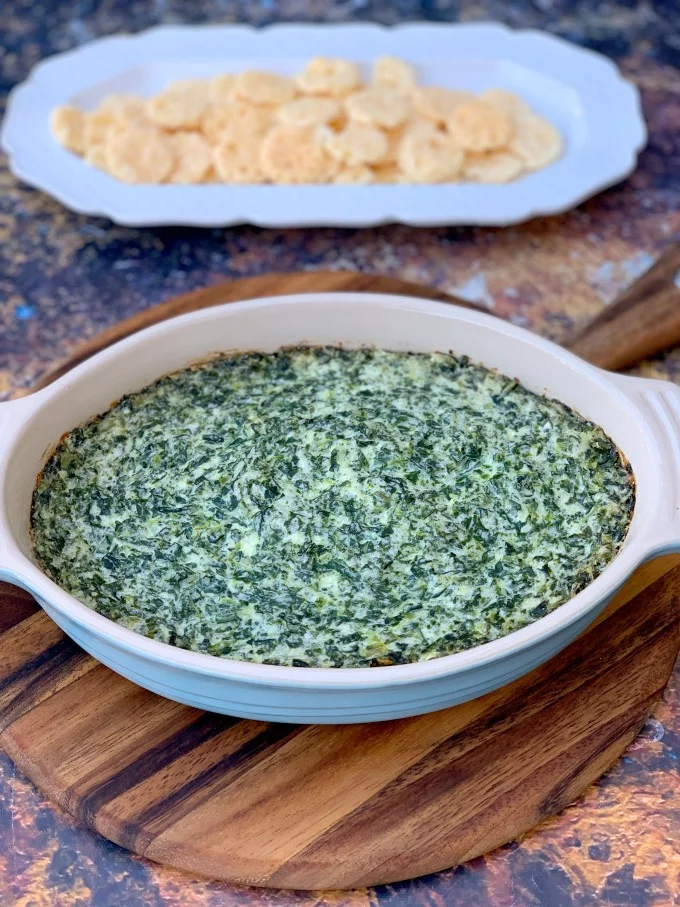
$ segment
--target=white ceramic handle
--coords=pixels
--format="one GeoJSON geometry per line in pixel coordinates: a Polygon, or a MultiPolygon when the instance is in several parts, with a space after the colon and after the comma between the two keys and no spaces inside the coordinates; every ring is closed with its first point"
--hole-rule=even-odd
{"type": "Polygon", "coordinates": [[[659,465],[660,477],[663,487],[655,517],[655,523],[650,534],[650,548],[653,555],[680,551],[680,387],[668,381],[617,377],[617,381],[627,395],[644,414],[647,421],[655,427],[655,436],[659,444],[661,457],[659,465]]]}
{"type": "MultiPolygon", "coordinates": [[[[9,451],[13,444],[16,432],[23,426],[28,415],[33,412],[38,402],[37,395],[29,395],[7,402],[0,402],[0,497],[5,501],[7,489],[4,487],[7,480],[6,473],[10,458],[9,451]]],[[[11,533],[6,521],[6,514],[0,510],[0,578],[16,584],[20,584],[14,572],[14,558],[11,553],[14,547],[11,541],[11,533]]]]}
{"type": "Polygon", "coordinates": [[[22,423],[27,412],[33,409],[34,401],[32,395],[28,395],[14,400],[0,402],[0,457],[11,433],[12,429],[22,423]]]}

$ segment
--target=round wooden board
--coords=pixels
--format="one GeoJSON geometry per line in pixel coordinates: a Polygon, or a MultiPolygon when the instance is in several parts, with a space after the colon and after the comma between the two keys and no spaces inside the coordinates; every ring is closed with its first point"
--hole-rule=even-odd
{"type": "MultiPolygon", "coordinates": [[[[667,556],[640,568],[596,623],[563,653],[519,681],[470,703],[426,716],[378,724],[337,726],[296,726],[264,723],[208,714],[165,700],[130,683],[93,660],[62,634],[26,593],[0,583],[0,741],[17,764],[50,798],[111,840],[145,857],[183,869],[238,883],[291,888],[347,888],[391,882],[453,866],[512,840],[567,805],[616,760],[634,737],[667,683],[680,647],[680,556],[667,556]]],[[[308,273],[247,279],[190,294],[119,324],[51,374],[53,378],[81,359],[139,328],[182,312],[257,295],[335,289],[383,291],[451,298],[423,288],[369,275],[308,273]]]]}

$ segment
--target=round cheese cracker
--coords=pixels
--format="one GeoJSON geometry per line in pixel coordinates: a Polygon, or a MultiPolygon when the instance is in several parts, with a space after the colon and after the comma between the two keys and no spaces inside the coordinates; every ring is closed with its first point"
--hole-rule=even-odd
{"type": "Polygon", "coordinates": [[[263,136],[275,123],[275,111],[272,107],[265,105],[255,105],[238,97],[229,107],[230,127],[249,135],[263,136]]]}
{"type": "Polygon", "coordinates": [[[340,184],[369,184],[375,181],[375,175],[372,169],[365,165],[357,165],[355,166],[343,167],[335,177],[334,182],[340,184]]]}
{"type": "Polygon", "coordinates": [[[388,141],[386,136],[381,130],[350,121],[346,127],[337,133],[327,129],[321,133],[321,139],[329,154],[339,162],[345,165],[353,166],[376,163],[384,159],[388,151],[388,141]]]}
{"type": "Polygon", "coordinates": [[[489,104],[503,111],[512,119],[531,114],[531,109],[523,100],[513,93],[503,89],[488,89],[479,96],[479,100],[489,104]]]}
{"type": "Polygon", "coordinates": [[[208,95],[211,103],[219,105],[228,104],[232,99],[234,86],[236,79],[236,75],[230,74],[221,74],[216,76],[209,80],[208,89],[208,95]]]}
{"type": "Polygon", "coordinates": [[[258,106],[239,98],[234,100],[229,105],[210,105],[202,116],[200,127],[201,131],[207,140],[213,144],[217,143],[225,132],[237,130],[248,136],[263,136],[272,125],[275,118],[271,107],[263,106],[258,106]]]}
{"type": "Polygon", "coordinates": [[[298,98],[278,108],[276,115],[279,122],[284,125],[300,128],[326,124],[338,120],[342,113],[342,107],[336,99],[317,96],[319,97],[304,97],[298,98]]]}
{"type": "Polygon", "coordinates": [[[470,102],[475,96],[465,91],[457,91],[435,86],[426,86],[416,90],[413,97],[415,110],[424,117],[440,125],[444,125],[459,106],[470,102]]]}
{"type": "Polygon", "coordinates": [[[242,184],[258,184],[267,181],[260,160],[261,136],[247,135],[234,130],[223,134],[213,151],[213,164],[220,180],[227,183],[242,184]]]}
{"type": "Polygon", "coordinates": [[[188,129],[198,127],[209,102],[209,83],[205,80],[194,79],[173,82],[161,92],[148,100],[145,108],[147,117],[155,124],[166,129],[188,129]]]}
{"type": "MultiPolygon", "coordinates": [[[[219,177],[214,165],[214,162],[211,162],[210,166],[204,175],[201,181],[202,184],[211,183],[216,183],[220,181],[219,177]]],[[[211,151],[211,155],[214,159],[214,151],[215,150],[211,151]]]]}
{"type": "Polygon", "coordinates": [[[518,118],[515,124],[515,133],[509,143],[509,150],[519,156],[527,169],[534,170],[542,168],[552,163],[560,157],[563,145],[560,133],[552,124],[537,115],[532,114],[518,118]]]}
{"type": "Polygon", "coordinates": [[[417,81],[416,73],[413,67],[400,58],[386,55],[378,58],[374,64],[372,76],[374,84],[380,86],[388,86],[399,90],[405,93],[410,93],[415,88],[417,81]]]}
{"type": "Polygon", "coordinates": [[[382,184],[388,184],[405,183],[410,181],[396,163],[389,163],[376,165],[371,168],[374,176],[374,182],[382,184]]]}
{"type": "Polygon", "coordinates": [[[417,114],[410,116],[405,123],[393,130],[384,130],[388,141],[388,151],[381,163],[393,163],[397,161],[399,148],[404,137],[409,133],[419,131],[436,134],[441,132],[435,124],[435,123],[417,114]]]}
{"type": "Polygon", "coordinates": [[[401,91],[390,87],[378,86],[373,87],[350,94],[345,101],[345,108],[350,119],[362,124],[387,129],[393,129],[405,122],[411,112],[412,103],[409,97],[401,91]]]}
{"type": "Polygon", "coordinates": [[[287,103],[293,99],[296,93],[294,84],[291,80],[270,72],[255,70],[246,70],[237,76],[233,89],[234,95],[256,105],[277,106],[287,103]]]}
{"type": "Polygon", "coordinates": [[[130,121],[135,121],[144,122],[146,119],[146,104],[143,98],[132,94],[113,94],[106,97],[102,102],[96,112],[102,114],[108,114],[115,120],[121,123],[126,123],[130,121]]]}
{"type": "Polygon", "coordinates": [[[201,132],[209,143],[215,144],[218,142],[222,133],[229,128],[231,121],[230,106],[217,104],[212,104],[207,107],[202,116],[199,126],[201,132]]]}
{"type": "Polygon", "coordinates": [[[338,166],[319,139],[319,127],[307,127],[299,128],[280,125],[271,130],[262,142],[260,158],[265,174],[272,182],[284,184],[305,184],[326,183],[332,180],[338,171],[338,166]]]}
{"type": "Polygon", "coordinates": [[[176,132],[169,137],[175,154],[175,164],[167,182],[179,184],[193,184],[202,182],[213,162],[211,147],[203,136],[194,132],[176,132]]]}
{"type": "Polygon", "coordinates": [[[85,115],[81,110],[72,105],[63,105],[53,110],[50,116],[50,128],[57,142],[69,150],[81,155],[85,150],[85,115]]]}
{"type": "Polygon", "coordinates": [[[472,102],[458,106],[449,119],[447,124],[450,134],[458,146],[465,150],[480,152],[502,148],[506,146],[512,134],[512,124],[508,115],[500,109],[482,101],[472,101],[472,102]]]}
{"type": "Polygon", "coordinates": [[[342,97],[350,93],[359,87],[361,83],[361,74],[357,65],[349,60],[334,58],[315,57],[310,60],[304,70],[297,77],[296,82],[301,91],[307,94],[326,95],[333,97],[342,97]]]}
{"type": "Polygon", "coordinates": [[[107,159],[106,145],[102,143],[100,144],[94,144],[89,147],[84,155],[84,159],[87,164],[96,168],[106,171],[108,170],[107,159]]]}
{"type": "Polygon", "coordinates": [[[405,136],[400,145],[398,156],[399,167],[411,181],[421,183],[436,183],[453,181],[460,175],[463,159],[463,153],[453,145],[448,136],[438,132],[413,131],[405,136]]]}
{"type": "Polygon", "coordinates": [[[153,127],[133,125],[126,128],[109,130],[106,140],[106,161],[107,169],[111,174],[124,182],[138,184],[142,183],[151,184],[164,182],[170,174],[175,162],[174,152],[168,136],[153,127]]]}
{"type": "Polygon", "coordinates": [[[123,128],[126,121],[120,119],[116,117],[105,107],[100,107],[96,112],[85,114],[84,137],[85,147],[86,151],[93,146],[104,145],[109,131],[114,128],[123,128]]]}
{"type": "Polygon", "coordinates": [[[516,179],[522,172],[524,168],[522,160],[514,153],[504,150],[497,150],[486,152],[466,152],[463,167],[463,175],[465,179],[471,180],[483,183],[505,183],[516,179]]]}

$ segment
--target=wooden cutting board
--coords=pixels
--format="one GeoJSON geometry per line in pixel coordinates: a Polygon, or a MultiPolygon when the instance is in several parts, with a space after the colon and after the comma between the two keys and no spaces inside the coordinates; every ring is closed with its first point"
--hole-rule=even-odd
{"type": "MultiPolygon", "coordinates": [[[[108,838],[140,855],[189,871],[239,883],[292,888],[347,888],[391,882],[453,866],[512,840],[567,805],[612,764],[633,739],[667,683],[680,647],[680,556],[665,556],[639,569],[600,618],[580,639],[545,665],[507,687],[469,703],[429,715],[385,723],[328,727],[270,724],[208,714],[165,700],[134,685],[94,661],[62,634],[25,592],[0,583],[0,742],[24,773],[54,801],[108,838]]],[[[199,291],[132,318],[95,339],[82,354],[56,368],[50,379],[92,353],[139,328],[179,313],[236,299],[293,292],[338,289],[409,293],[452,301],[442,293],[367,274],[304,274],[252,278],[199,291]]]]}

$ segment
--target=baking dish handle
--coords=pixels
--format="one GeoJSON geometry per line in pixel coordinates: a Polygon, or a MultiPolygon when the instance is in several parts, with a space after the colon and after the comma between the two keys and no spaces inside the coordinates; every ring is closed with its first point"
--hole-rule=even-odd
{"type": "Polygon", "coordinates": [[[6,475],[10,460],[10,451],[15,433],[25,424],[27,417],[39,406],[38,394],[30,394],[10,401],[0,402],[0,579],[18,584],[13,574],[14,560],[12,553],[11,533],[7,524],[7,495],[12,491],[6,487],[6,475]]]}
{"type": "Polygon", "coordinates": [[[661,487],[654,525],[650,534],[650,554],[656,555],[665,553],[680,552],[680,387],[668,381],[620,376],[615,376],[617,383],[655,429],[654,433],[659,445],[661,457],[659,464],[661,487]]]}
{"type": "Polygon", "coordinates": [[[35,408],[38,403],[39,392],[35,394],[29,394],[7,401],[0,402],[0,457],[1,457],[14,428],[19,427],[24,421],[27,415],[35,408]]]}

